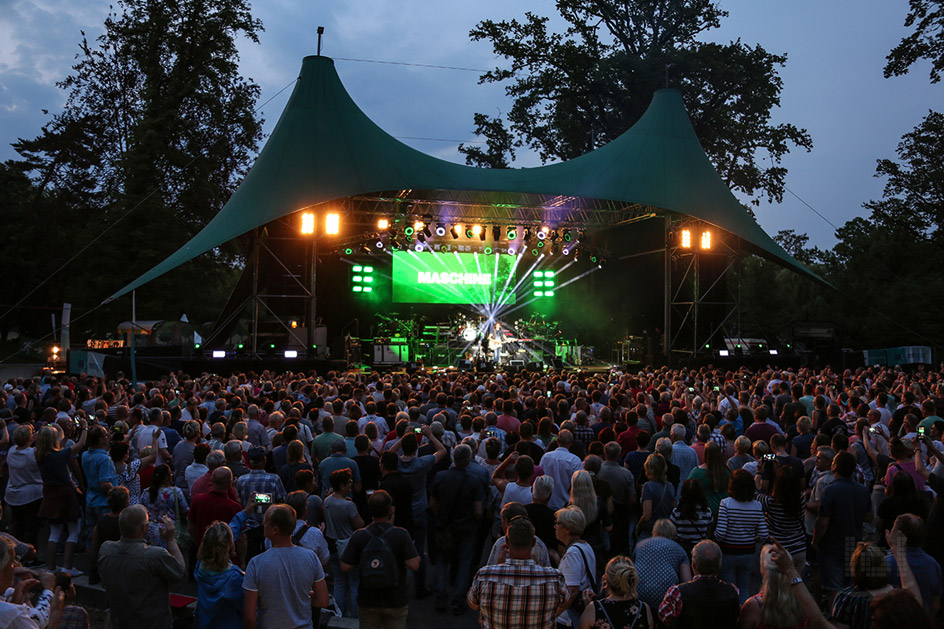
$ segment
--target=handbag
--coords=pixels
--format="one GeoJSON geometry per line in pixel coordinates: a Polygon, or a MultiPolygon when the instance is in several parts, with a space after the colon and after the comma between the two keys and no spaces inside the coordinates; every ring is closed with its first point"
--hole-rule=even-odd
{"type": "Polygon", "coordinates": [[[181,550],[189,549],[191,545],[192,541],[191,537],[186,525],[186,522],[182,522],[180,510],[178,489],[173,488],[175,507],[175,539],[181,550]]]}

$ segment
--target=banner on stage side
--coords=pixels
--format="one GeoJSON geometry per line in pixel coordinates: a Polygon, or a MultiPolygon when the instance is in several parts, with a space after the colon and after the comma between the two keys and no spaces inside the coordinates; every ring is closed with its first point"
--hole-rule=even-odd
{"type": "Polygon", "coordinates": [[[512,274],[514,268],[515,256],[498,254],[487,255],[474,253],[397,251],[392,253],[392,301],[398,303],[492,304],[499,302],[511,304],[515,302],[514,290],[515,284],[512,274]]]}

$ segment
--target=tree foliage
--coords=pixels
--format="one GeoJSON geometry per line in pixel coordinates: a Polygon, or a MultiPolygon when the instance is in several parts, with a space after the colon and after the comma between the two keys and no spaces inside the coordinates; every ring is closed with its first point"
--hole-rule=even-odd
{"type": "Polygon", "coordinates": [[[469,33],[473,40],[489,40],[496,54],[508,60],[508,67],[495,69],[481,76],[481,81],[504,83],[513,103],[506,120],[476,113],[476,131],[486,139],[487,149],[463,148],[468,163],[480,166],[507,166],[513,158],[512,148],[528,145],[544,161],[570,159],[602,145],[624,132],[644,113],[655,91],[669,84],[680,89],[696,131],[709,156],[729,186],[752,197],[755,205],[763,198],[781,200],[786,172],[780,160],[793,147],[811,149],[809,133],[791,124],[772,122],[772,110],[779,106],[782,83],[777,70],[786,62],[786,56],[769,53],[759,45],[749,46],[739,40],[724,44],[702,42],[697,37],[717,27],[727,14],[712,0],[687,0],[669,3],[650,0],[623,3],[610,0],[557,0],[557,10],[568,26],[560,33],[549,28],[549,18],[528,12],[523,20],[483,21],[469,33]]]}
{"type": "Polygon", "coordinates": [[[885,78],[907,74],[912,66],[920,60],[927,60],[931,62],[930,79],[933,84],[939,82],[944,68],[944,2],[940,0],[910,0],[910,8],[905,20],[905,27],[913,29],[888,55],[884,73],[885,78]]]}
{"type": "MultiPolygon", "coordinates": [[[[247,0],[120,0],[105,21],[103,34],[92,43],[83,34],[72,73],[58,84],[68,94],[66,103],[36,137],[13,144],[22,159],[4,169],[4,177],[28,176],[29,187],[14,206],[27,230],[37,234],[55,225],[56,266],[62,263],[85,243],[108,230],[82,260],[33,300],[44,303],[74,302],[79,313],[96,305],[106,296],[162,259],[214,216],[237,187],[261,138],[261,122],[253,112],[260,88],[239,74],[236,43],[241,37],[256,42],[263,25],[251,16],[247,0]],[[37,225],[36,217],[49,218],[37,225]]],[[[196,261],[186,272],[170,273],[138,293],[138,317],[148,319],[177,318],[186,312],[195,320],[214,317],[205,297],[225,294],[241,249],[230,244],[196,261]]],[[[103,309],[95,333],[106,332],[129,313],[103,309]]],[[[43,269],[31,280],[35,283],[56,269],[43,269]]]]}

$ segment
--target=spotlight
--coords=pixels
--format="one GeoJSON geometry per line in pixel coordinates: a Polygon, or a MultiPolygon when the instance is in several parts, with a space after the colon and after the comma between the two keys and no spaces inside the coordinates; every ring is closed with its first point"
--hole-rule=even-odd
{"type": "Polygon", "coordinates": [[[325,233],[329,235],[337,235],[339,232],[340,218],[339,214],[335,213],[330,213],[326,215],[325,225],[325,233]]]}
{"type": "Polygon", "coordinates": [[[466,226],[465,231],[465,237],[471,239],[474,235],[473,229],[472,226],[466,226]]]}
{"type": "Polygon", "coordinates": [[[222,350],[213,350],[212,353],[212,358],[225,358],[226,352],[222,350]]]}
{"type": "Polygon", "coordinates": [[[482,234],[483,230],[481,225],[477,224],[476,224],[472,226],[472,232],[474,235],[478,235],[482,234]]]}
{"type": "Polygon", "coordinates": [[[415,231],[414,227],[410,226],[408,226],[404,228],[404,234],[408,237],[412,237],[415,232],[415,231]]]}
{"type": "Polygon", "coordinates": [[[515,228],[513,227],[508,227],[506,231],[506,238],[509,240],[516,240],[517,238],[517,232],[515,228]]]}
{"type": "Polygon", "coordinates": [[[542,241],[547,237],[548,233],[547,227],[543,227],[538,230],[536,235],[538,239],[542,241]]]}
{"type": "Polygon", "coordinates": [[[417,252],[421,252],[425,246],[421,243],[423,242],[419,242],[415,244],[414,249],[417,252]]]}
{"type": "Polygon", "coordinates": [[[566,256],[570,254],[570,250],[568,246],[564,246],[561,251],[562,255],[566,256]]]}
{"type": "Polygon", "coordinates": [[[516,248],[513,246],[509,246],[507,251],[509,255],[515,255],[517,252],[516,248]]]}
{"type": "Polygon", "coordinates": [[[375,247],[379,249],[382,249],[383,247],[383,241],[380,239],[378,239],[375,243],[375,247]]]}
{"type": "Polygon", "coordinates": [[[496,225],[497,226],[493,226],[492,230],[493,234],[493,240],[496,242],[500,241],[501,237],[501,227],[496,225]]]}
{"type": "Polygon", "coordinates": [[[415,232],[417,232],[422,231],[425,227],[425,225],[423,221],[415,221],[413,227],[415,232]]]}
{"type": "Polygon", "coordinates": [[[453,239],[457,239],[459,238],[459,234],[456,228],[456,226],[452,226],[450,229],[450,233],[453,239]]]}
{"type": "Polygon", "coordinates": [[[707,230],[702,232],[701,237],[700,245],[702,250],[707,250],[711,249],[711,240],[712,240],[710,231],[707,230]]]}
{"type": "Polygon", "coordinates": [[[351,247],[345,247],[343,251],[344,255],[349,256],[353,254],[353,248],[351,247]]]}
{"type": "Polygon", "coordinates": [[[298,321],[296,320],[291,320],[290,323],[290,327],[293,329],[297,329],[298,327],[298,321]]]}
{"type": "Polygon", "coordinates": [[[598,268],[602,269],[607,263],[607,258],[605,257],[600,257],[598,261],[598,268]]]}
{"type": "Polygon", "coordinates": [[[301,216],[301,222],[300,233],[303,235],[310,235],[314,234],[315,226],[315,215],[310,212],[304,212],[301,216]]]}
{"type": "Polygon", "coordinates": [[[599,262],[599,257],[596,253],[592,253],[590,256],[590,260],[591,264],[597,265],[599,262]]]}
{"type": "Polygon", "coordinates": [[[728,357],[730,354],[729,350],[725,349],[721,349],[723,350],[719,350],[719,356],[722,357],[728,357]]]}
{"type": "Polygon", "coordinates": [[[681,247],[687,249],[691,248],[692,244],[692,235],[690,229],[683,229],[681,232],[681,240],[680,238],[681,247]]]}
{"type": "Polygon", "coordinates": [[[777,349],[769,349],[769,355],[773,356],[777,356],[779,353],[777,349]]]}
{"type": "Polygon", "coordinates": [[[380,218],[377,223],[379,231],[380,230],[387,230],[389,227],[389,223],[388,219],[384,218],[380,218]]]}
{"type": "Polygon", "coordinates": [[[564,241],[569,243],[572,239],[572,235],[570,229],[562,229],[561,232],[561,236],[564,241]]]}
{"type": "Polygon", "coordinates": [[[532,255],[536,257],[539,255],[539,250],[536,248],[535,248],[531,250],[532,255]]]}
{"type": "Polygon", "coordinates": [[[289,359],[293,359],[298,357],[298,351],[296,350],[285,350],[284,353],[284,358],[289,359]]]}
{"type": "Polygon", "coordinates": [[[486,255],[490,255],[494,252],[493,251],[492,247],[485,246],[487,247],[484,248],[484,254],[486,255]]]}
{"type": "Polygon", "coordinates": [[[371,254],[371,249],[366,243],[362,245],[361,250],[362,252],[366,254],[371,254]]]}
{"type": "Polygon", "coordinates": [[[443,237],[446,233],[446,229],[444,225],[440,223],[440,224],[437,225],[436,231],[436,235],[439,237],[443,237]]]}

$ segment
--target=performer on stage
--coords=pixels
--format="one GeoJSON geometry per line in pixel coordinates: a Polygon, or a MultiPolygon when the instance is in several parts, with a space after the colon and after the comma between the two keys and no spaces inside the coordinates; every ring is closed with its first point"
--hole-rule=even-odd
{"type": "Polygon", "coordinates": [[[504,341],[504,333],[500,322],[496,321],[491,331],[491,335],[490,344],[494,352],[493,361],[496,365],[496,366],[500,364],[502,348],[504,341]]]}

